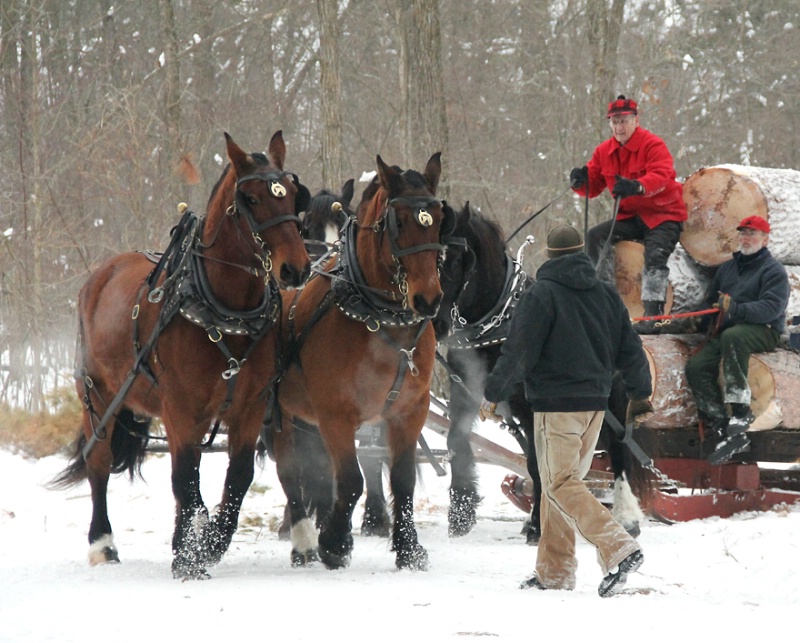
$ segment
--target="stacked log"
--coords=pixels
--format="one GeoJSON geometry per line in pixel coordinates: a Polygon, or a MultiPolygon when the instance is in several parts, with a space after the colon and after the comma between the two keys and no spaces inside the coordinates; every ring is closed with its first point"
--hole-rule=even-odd
{"type": "Polygon", "coordinates": [[[770,222],[770,252],[783,264],[800,266],[800,172],[793,170],[731,165],[720,165],[701,169],[688,177],[684,185],[684,199],[687,205],[688,217],[681,239],[682,245],[694,260],[704,266],[717,266],[727,260],[736,249],[736,228],[742,219],[751,215],[759,215],[770,222]]]}
{"type": "MultiPolygon", "coordinates": [[[[653,335],[641,337],[650,367],[654,390],[652,400],[655,413],[643,426],[650,429],[665,429],[697,425],[698,421],[696,407],[685,376],[685,365],[690,356],[698,349],[705,339],[703,335],[653,335]]],[[[781,424],[785,428],[800,428],[800,398],[794,392],[800,382],[800,359],[794,351],[780,348],[772,353],[760,353],[752,356],[749,364],[748,381],[751,391],[751,407],[757,418],[749,430],[763,430],[775,428],[781,424]]]]}
{"type": "MultiPolygon", "coordinates": [[[[737,225],[747,216],[758,215],[768,220],[771,227],[769,247],[771,253],[787,270],[791,291],[786,321],[790,326],[794,317],[800,315],[800,171],[727,165],[702,168],[690,176],[684,184],[684,196],[688,211],[688,218],[680,241],[669,261],[670,282],[666,312],[679,313],[706,308],[705,296],[717,267],[729,259],[737,248],[737,225]]],[[[686,361],[706,337],[698,335],[663,335],[641,336],[653,377],[655,414],[644,426],[653,430],[692,426],[697,423],[696,409],[684,372],[686,361]]],[[[763,430],[778,427],[800,429],[800,397],[792,393],[800,388],[800,356],[789,348],[779,348],[775,353],[755,354],[750,360],[749,381],[752,397],[751,406],[757,418],[750,430],[763,430]]],[[[637,242],[619,242],[614,248],[618,289],[632,317],[642,316],[641,281],[644,246],[637,242]]]]}

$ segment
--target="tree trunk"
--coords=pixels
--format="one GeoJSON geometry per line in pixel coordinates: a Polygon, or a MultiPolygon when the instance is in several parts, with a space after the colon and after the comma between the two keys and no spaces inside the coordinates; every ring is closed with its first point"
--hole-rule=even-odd
{"type": "Polygon", "coordinates": [[[771,229],[769,249],[780,263],[800,265],[800,228],[796,223],[797,212],[800,208],[800,171],[733,165],[721,165],[701,169],[689,176],[684,185],[684,195],[689,217],[681,237],[681,243],[692,258],[704,266],[717,266],[726,261],[737,248],[736,227],[743,218],[757,214],[770,222],[771,229]]]}
{"type": "MultiPolygon", "coordinates": [[[[401,32],[404,46],[403,77],[402,81],[406,97],[405,108],[406,140],[409,147],[406,162],[411,168],[416,164],[424,164],[433,153],[442,152],[445,159],[449,150],[449,138],[445,107],[442,65],[441,38],[438,5],[438,0],[399,0],[401,32]]],[[[447,188],[443,179],[440,195],[447,199],[447,188]]]]}
{"type": "Polygon", "coordinates": [[[336,189],[343,183],[342,120],[342,111],[341,82],[339,70],[339,46],[340,34],[338,10],[339,0],[317,0],[320,28],[320,45],[319,50],[321,97],[321,108],[323,116],[322,141],[322,188],[336,189]]]}
{"type": "MultiPolygon", "coordinates": [[[[591,88],[592,102],[599,114],[604,114],[606,110],[606,103],[613,99],[621,92],[630,92],[630,88],[616,88],[618,49],[624,13],[625,0],[612,0],[610,8],[607,1],[593,0],[587,3],[587,15],[589,23],[588,38],[592,58],[593,80],[591,88]]],[[[600,117],[595,119],[597,136],[601,139],[607,137],[609,131],[600,117]]]]}
{"type": "Polygon", "coordinates": [[[165,164],[164,171],[168,172],[167,193],[175,203],[183,199],[183,187],[178,177],[179,162],[183,157],[183,145],[181,131],[181,97],[180,64],[178,57],[178,40],[172,0],[160,0],[164,54],[164,73],[163,95],[165,136],[163,140],[163,160],[165,164]]]}

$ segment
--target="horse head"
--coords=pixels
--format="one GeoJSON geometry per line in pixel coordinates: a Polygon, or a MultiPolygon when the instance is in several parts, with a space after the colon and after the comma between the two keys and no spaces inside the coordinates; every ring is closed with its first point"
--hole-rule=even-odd
{"type": "Polygon", "coordinates": [[[234,192],[233,201],[233,213],[241,219],[240,224],[246,236],[252,236],[255,251],[264,254],[264,267],[274,275],[282,288],[293,288],[303,285],[310,274],[310,260],[299,232],[300,219],[298,215],[308,207],[310,194],[293,173],[283,170],[286,150],[282,132],[278,131],[273,136],[269,144],[267,156],[261,153],[246,153],[225,133],[228,157],[230,161],[230,184],[234,192]]]}
{"type": "Polygon", "coordinates": [[[375,285],[399,294],[405,304],[419,316],[432,317],[436,314],[442,297],[438,274],[438,263],[442,252],[441,235],[445,214],[442,203],[435,196],[441,172],[440,153],[436,153],[429,160],[423,173],[387,165],[377,156],[376,190],[373,185],[366,189],[359,211],[359,228],[374,230],[370,243],[359,243],[358,254],[360,264],[366,276],[370,264],[373,279],[377,281],[375,285]]]}
{"type": "Polygon", "coordinates": [[[433,323],[439,341],[450,332],[454,315],[468,323],[477,322],[495,305],[506,275],[506,245],[499,225],[485,217],[467,202],[462,209],[454,214],[454,225],[451,232],[444,240],[446,247],[445,258],[440,271],[440,281],[443,292],[442,302],[433,323]]]}
{"type": "Polygon", "coordinates": [[[347,219],[352,214],[351,203],[354,193],[354,179],[350,178],[343,184],[340,195],[323,188],[311,198],[302,220],[301,233],[311,253],[321,257],[331,244],[339,240],[341,230],[347,219]]]}

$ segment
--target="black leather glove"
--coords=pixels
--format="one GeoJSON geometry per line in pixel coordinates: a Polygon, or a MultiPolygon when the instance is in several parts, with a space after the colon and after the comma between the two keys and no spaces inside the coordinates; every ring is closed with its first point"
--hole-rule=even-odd
{"type": "Polygon", "coordinates": [[[626,415],[626,424],[628,425],[632,424],[637,425],[649,419],[654,413],[654,407],[649,399],[630,400],[629,402],[626,415]]]}
{"type": "Polygon", "coordinates": [[[589,174],[587,165],[580,168],[576,167],[571,170],[570,177],[570,186],[574,189],[579,189],[588,183],[589,174]]]}
{"type": "Polygon", "coordinates": [[[614,197],[624,198],[645,193],[641,183],[635,180],[622,177],[619,175],[615,175],[615,184],[612,190],[612,193],[614,197]]]}

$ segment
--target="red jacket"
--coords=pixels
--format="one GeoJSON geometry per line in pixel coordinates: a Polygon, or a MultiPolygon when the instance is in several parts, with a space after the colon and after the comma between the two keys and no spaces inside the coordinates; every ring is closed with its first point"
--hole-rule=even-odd
{"type": "MultiPolygon", "coordinates": [[[[617,218],[620,220],[639,216],[650,229],[667,220],[684,221],[688,218],[687,209],[682,196],[683,185],[677,181],[672,157],[664,141],[657,136],[638,126],[628,142],[623,147],[613,137],[600,144],[595,150],[588,164],[589,174],[588,190],[591,199],[607,188],[611,191],[615,183],[615,175],[638,180],[644,187],[646,193],[621,199],[617,218]]],[[[587,187],[585,186],[575,191],[585,196],[587,187]]]]}

